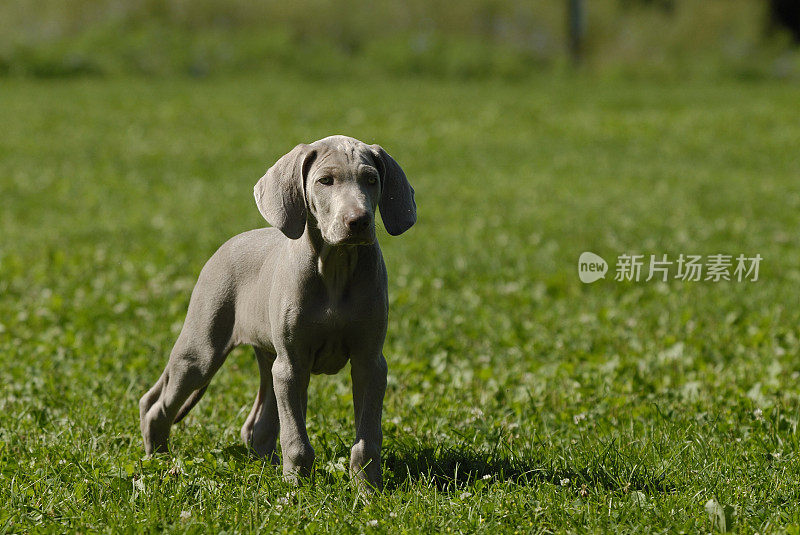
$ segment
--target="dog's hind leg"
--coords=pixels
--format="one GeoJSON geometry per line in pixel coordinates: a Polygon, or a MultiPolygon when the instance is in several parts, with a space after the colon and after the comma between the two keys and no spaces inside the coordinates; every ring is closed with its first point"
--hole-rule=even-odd
{"type": "Polygon", "coordinates": [[[266,459],[275,464],[279,461],[276,451],[276,446],[279,430],[279,424],[277,404],[273,386],[271,368],[275,356],[254,347],[254,349],[260,372],[260,386],[252,409],[246,421],[241,430],[241,437],[245,444],[257,457],[266,459]]]}
{"type": "Polygon", "coordinates": [[[177,423],[181,421],[191,410],[199,401],[205,393],[208,385],[192,392],[187,400],[183,404],[177,414],[173,423],[177,423]]]}
{"type": "Polygon", "coordinates": [[[200,398],[206,387],[222,364],[232,348],[229,337],[225,341],[219,340],[199,339],[190,335],[191,331],[185,326],[170,354],[166,369],[154,386],[139,401],[140,422],[145,452],[149,454],[161,451],[166,451],[170,428],[179,416],[183,417],[200,398]]]}
{"type": "MultiPolygon", "coordinates": [[[[163,385],[168,375],[166,369],[154,386],[141,398],[139,403],[140,415],[140,422],[143,421],[145,416],[149,410],[156,402],[160,397],[163,385]]],[[[207,385],[192,392],[188,398],[181,407],[177,414],[173,423],[177,423],[181,421],[203,396],[207,388],[207,385]]]]}

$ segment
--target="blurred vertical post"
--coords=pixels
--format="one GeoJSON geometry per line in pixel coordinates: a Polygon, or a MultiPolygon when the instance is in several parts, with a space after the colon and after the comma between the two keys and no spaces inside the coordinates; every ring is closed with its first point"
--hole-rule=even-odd
{"type": "Polygon", "coordinates": [[[567,0],[568,7],[567,12],[568,20],[569,50],[572,61],[575,65],[580,64],[583,58],[583,53],[585,26],[585,13],[583,0],[567,0]]]}

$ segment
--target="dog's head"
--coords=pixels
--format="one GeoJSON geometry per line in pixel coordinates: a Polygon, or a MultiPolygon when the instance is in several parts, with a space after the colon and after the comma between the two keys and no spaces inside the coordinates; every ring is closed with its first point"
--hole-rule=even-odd
{"type": "Polygon", "coordinates": [[[260,212],[270,225],[279,228],[288,238],[297,239],[303,235],[306,225],[318,228],[325,242],[332,245],[349,244],[360,245],[373,243],[375,239],[375,211],[379,207],[384,225],[390,235],[399,235],[416,223],[416,208],[413,189],[397,162],[378,145],[368,145],[353,138],[338,135],[325,138],[310,144],[301,144],[279,159],[255,185],[254,194],[260,212]]]}

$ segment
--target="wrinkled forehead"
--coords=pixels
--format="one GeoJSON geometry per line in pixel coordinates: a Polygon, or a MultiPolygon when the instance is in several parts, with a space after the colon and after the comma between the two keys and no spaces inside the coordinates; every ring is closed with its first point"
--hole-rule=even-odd
{"type": "Polygon", "coordinates": [[[372,154],[368,146],[360,141],[342,136],[333,136],[333,137],[322,139],[312,144],[318,153],[314,166],[318,168],[337,168],[342,169],[349,168],[354,170],[358,169],[361,165],[375,166],[375,162],[372,154]]]}

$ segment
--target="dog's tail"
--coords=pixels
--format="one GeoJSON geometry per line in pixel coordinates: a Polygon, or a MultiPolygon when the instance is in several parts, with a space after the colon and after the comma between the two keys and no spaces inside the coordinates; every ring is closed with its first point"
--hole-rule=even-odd
{"type": "Polygon", "coordinates": [[[207,384],[206,386],[194,391],[184,403],[178,412],[177,416],[175,418],[173,423],[178,423],[184,418],[203,396],[207,388],[207,384]]]}

